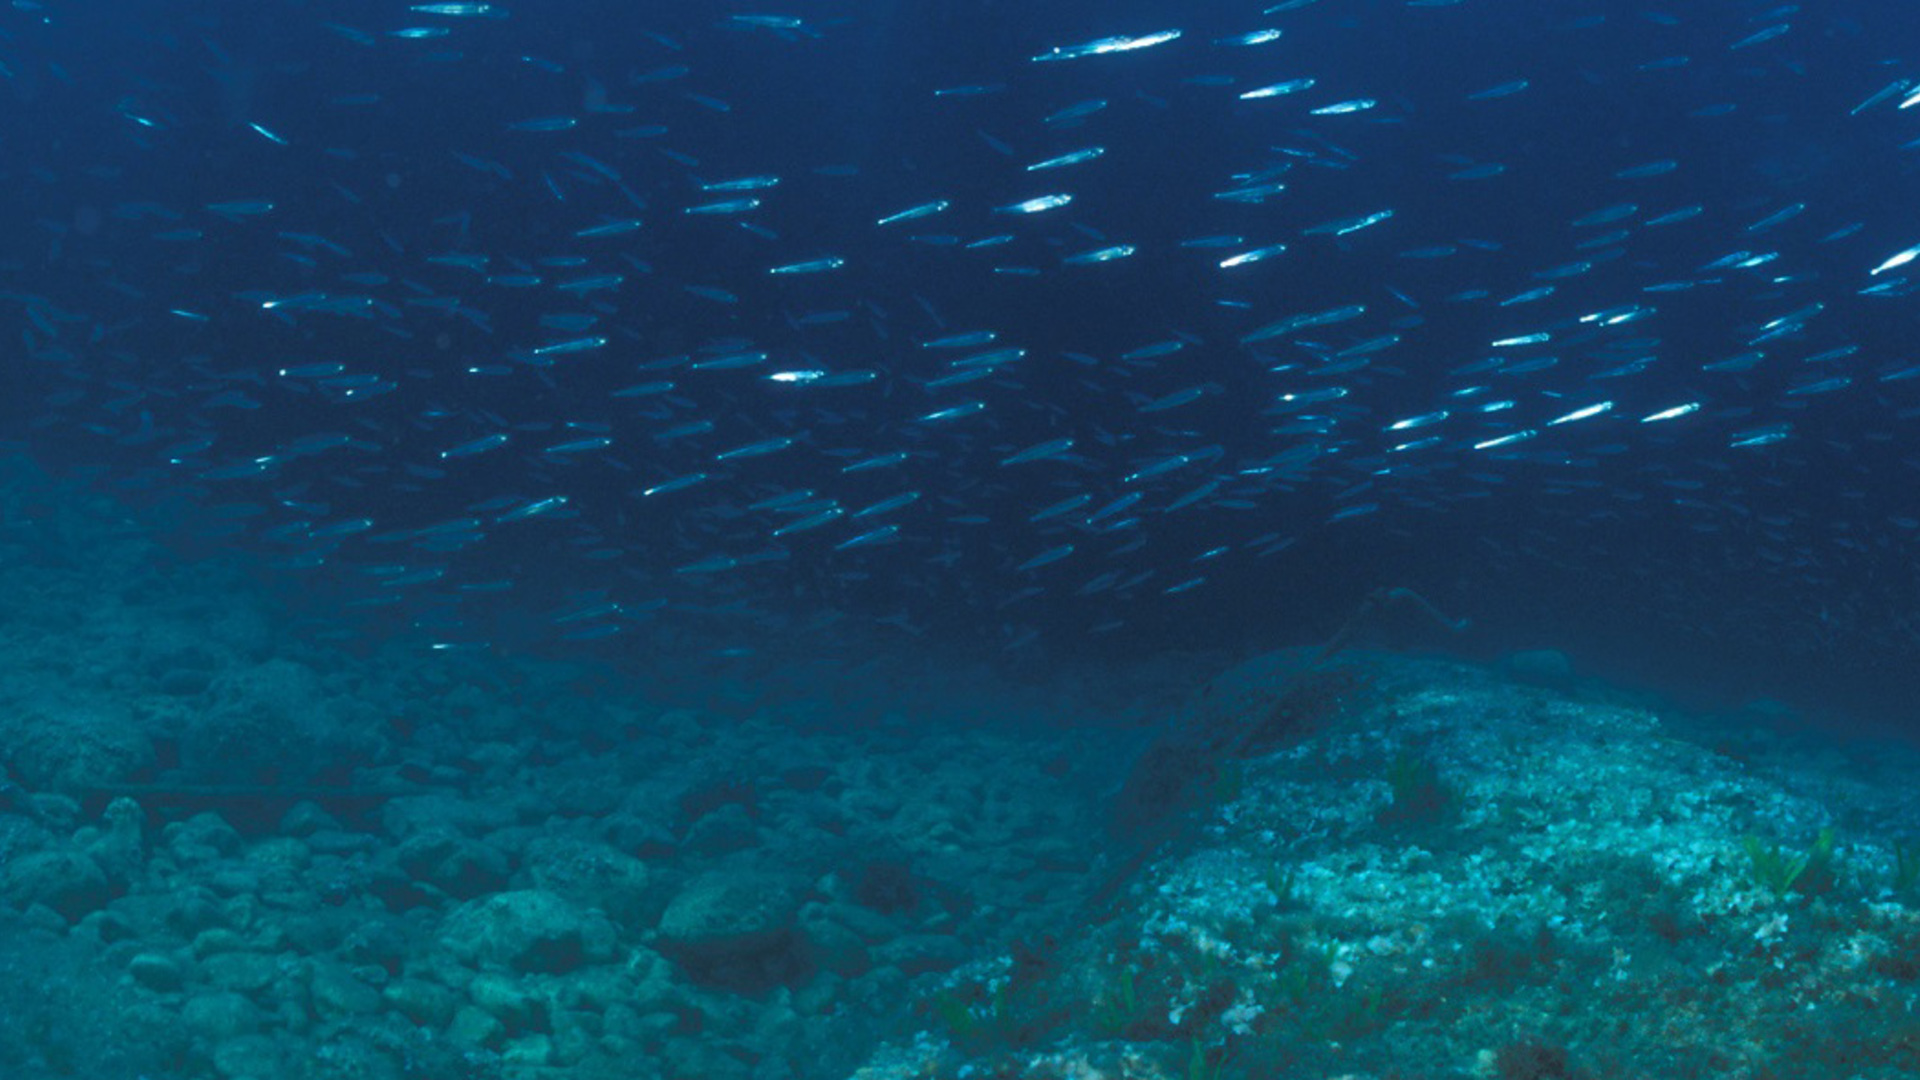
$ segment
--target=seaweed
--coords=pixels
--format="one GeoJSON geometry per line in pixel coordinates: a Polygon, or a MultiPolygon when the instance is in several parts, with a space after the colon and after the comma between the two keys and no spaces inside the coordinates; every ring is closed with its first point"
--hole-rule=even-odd
{"type": "Polygon", "coordinates": [[[1750,880],[1772,892],[1777,899],[1783,899],[1790,893],[1813,895],[1831,891],[1835,883],[1833,868],[1836,837],[1835,829],[1822,828],[1813,843],[1805,852],[1791,852],[1776,844],[1769,845],[1752,833],[1742,838],[1742,846],[1749,859],[1750,880]]]}
{"type": "Polygon", "coordinates": [[[1442,824],[1455,816],[1460,806],[1460,797],[1456,789],[1445,781],[1431,761],[1402,752],[1390,761],[1385,776],[1391,791],[1391,801],[1376,814],[1376,822],[1384,826],[1412,827],[1442,824]]]}
{"type": "Polygon", "coordinates": [[[1915,887],[1920,884],[1920,844],[1909,842],[1896,842],[1893,847],[1895,861],[1892,890],[1896,897],[1911,898],[1915,893],[1915,887]]]}

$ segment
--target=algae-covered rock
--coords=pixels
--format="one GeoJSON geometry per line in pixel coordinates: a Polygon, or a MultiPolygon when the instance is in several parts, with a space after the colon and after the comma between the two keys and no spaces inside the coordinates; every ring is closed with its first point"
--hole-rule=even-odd
{"type": "Polygon", "coordinates": [[[270,1036],[258,1034],[245,1034],[220,1040],[214,1048],[212,1056],[215,1068],[221,1076],[233,1080],[273,1080],[286,1075],[286,1055],[277,1041],[270,1036]]]}
{"type": "Polygon", "coordinates": [[[27,788],[73,793],[126,782],[153,765],[154,750],[148,731],[131,709],[119,703],[101,700],[44,698],[32,708],[0,710],[0,746],[5,746],[9,767],[27,788]]]}
{"type": "Polygon", "coordinates": [[[505,855],[490,845],[465,837],[447,827],[430,827],[409,836],[401,844],[396,857],[401,868],[413,880],[426,883],[457,899],[468,899],[499,889],[508,877],[509,861],[505,855]]]}
{"type": "Polygon", "coordinates": [[[588,912],[551,893],[541,890],[524,890],[497,894],[463,904],[448,917],[439,935],[444,946],[463,961],[523,972],[565,973],[588,963],[606,961],[613,954],[614,930],[604,917],[588,912]]]}
{"type": "Polygon", "coordinates": [[[891,965],[911,976],[932,972],[952,970],[966,961],[969,955],[964,943],[951,935],[929,934],[906,934],[883,943],[873,948],[873,957],[876,963],[891,965]]]}
{"type": "Polygon", "coordinates": [[[363,709],[351,696],[330,692],[317,672],[303,663],[275,657],[253,666],[232,668],[217,674],[208,691],[213,706],[190,713],[178,735],[182,764],[190,776],[218,776],[228,781],[245,776],[275,779],[310,776],[342,762],[377,759],[383,751],[379,726],[364,722],[363,709]]]}
{"type": "Polygon", "coordinates": [[[464,1005],[457,1010],[447,1029],[446,1035],[449,1040],[458,1045],[482,1047],[496,1045],[503,1036],[504,1026],[498,1019],[477,1006],[464,1005]]]}
{"type": "Polygon", "coordinates": [[[801,897],[793,882],[768,874],[715,872],[696,878],[681,890],[669,904],[658,926],[657,949],[680,964],[694,980],[751,990],[798,981],[812,969],[811,948],[797,921],[801,897]]]}
{"type": "Polygon", "coordinates": [[[531,843],[527,855],[527,870],[535,885],[585,907],[598,909],[619,923],[631,926],[643,916],[649,876],[646,865],[636,858],[599,843],[570,839],[545,839],[531,843]]]}
{"type": "Polygon", "coordinates": [[[508,1065],[524,1068],[545,1068],[553,1059],[552,1039],[543,1034],[533,1034],[508,1041],[502,1052],[502,1058],[508,1065]]]}
{"type": "Polygon", "coordinates": [[[401,1080],[406,1076],[419,1074],[412,1057],[404,1064],[391,1052],[358,1035],[347,1033],[328,1036],[312,1055],[312,1066],[304,1075],[306,1080],[401,1080]]]}
{"type": "Polygon", "coordinates": [[[89,856],[73,850],[54,850],[30,853],[8,862],[0,872],[0,895],[10,904],[23,909],[39,903],[71,922],[105,905],[112,895],[112,888],[105,874],[89,856]]]}
{"type": "Polygon", "coordinates": [[[256,994],[270,987],[280,971],[280,963],[270,955],[248,951],[234,951],[234,953],[218,953],[207,958],[200,966],[200,972],[211,986],[244,994],[256,994]]]}
{"type": "Polygon", "coordinates": [[[453,992],[442,986],[422,979],[407,978],[395,981],[382,990],[382,997],[387,1006],[417,1025],[436,1028],[443,1026],[451,1020],[458,1002],[453,992]]]}
{"type": "Polygon", "coordinates": [[[265,1014],[245,996],[231,991],[211,991],[197,994],[189,998],[182,1010],[181,1019],[187,1029],[198,1036],[214,1042],[257,1032],[263,1025],[265,1014]]]}
{"type": "Polygon", "coordinates": [[[866,940],[846,921],[836,916],[847,909],[847,905],[831,906],[816,902],[805,905],[800,914],[800,922],[813,946],[816,961],[820,967],[845,977],[858,977],[873,968],[873,959],[866,946],[866,940]]]}
{"type": "Polygon", "coordinates": [[[496,973],[483,973],[474,978],[467,989],[471,1003],[500,1020],[507,1030],[524,1031],[544,1022],[546,1001],[534,993],[525,980],[496,973]]]}
{"type": "Polygon", "coordinates": [[[335,1017],[372,1014],[380,1010],[383,1001],[378,991],[342,964],[317,959],[312,965],[309,989],[315,1012],[323,1017],[335,1017]]]}
{"type": "Polygon", "coordinates": [[[510,808],[498,802],[492,803],[439,793],[427,795],[406,796],[389,799],[381,809],[381,825],[391,836],[403,840],[424,830],[450,829],[467,836],[475,836],[514,824],[514,816],[510,808]]]}

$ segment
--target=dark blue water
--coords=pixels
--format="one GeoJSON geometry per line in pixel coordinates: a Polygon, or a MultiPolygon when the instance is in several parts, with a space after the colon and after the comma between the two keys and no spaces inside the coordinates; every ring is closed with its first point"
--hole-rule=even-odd
{"type": "Polygon", "coordinates": [[[792,629],[833,611],[858,635],[893,631],[1035,671],[1076,661],[1324,640],[1370,588],[1413,586],[1474,628],[1444,642],[1416,623],[1404,640],[1482,654],[1551,643],[1601,669],[1724,702],[1765,693],[1889,713],[1913,691],[1913,326],[1906,267],[1873,271],[1916,242],[1904,6],[1317,3],[1268,13],[1255,4],[822,4],[780,13],[693,4],[550,3],[451,15],[394,4],[13,4],[0,24],[6,185],[7,434],[52,467],[104,466],[99,483],[134,502],[184,503],[177,541],[256,560],[292,596],[423,647],[642,655],[665,640],[700,651],[832,651],[845,643],[792,629]],[[1163,43],[1037,64],[1048,50],[1175,29],[1163,43]],[[1351,316],[1259,336],[1280,319],[1344,309],[1351,316]],[[1033,214],[1004,208],[1049,193],[1073,200],[1033,214]],[[1098,158],[1043,170],[1028,165],[1097,146],[1098,158]],[[1014,465],[1007,458],[1058,439],[1071,448],[1014,465]],[[1307,79],[1298,92],[1244,98],[1262,86],[1307,79]],[[771,272],[829,257],[832,270],[771,272]]]}

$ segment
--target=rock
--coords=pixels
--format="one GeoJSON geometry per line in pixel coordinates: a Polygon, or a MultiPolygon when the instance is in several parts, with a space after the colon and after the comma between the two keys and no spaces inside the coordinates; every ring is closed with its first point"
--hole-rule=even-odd
{"type": "Polygon", "coordinates": [[[382,997],[387,1006],[418,1025],[431,1028],[441,1028],[452,1019],[458,1001],[453,992],[437,984],[420,979],[401,979],[390,984],[383,990],[382,997]]]}
{"type": "Polygon", "coordinates": [[[170,931],[183,937],[193,937],[202,931],[219,926],[224,918],[221,908],[212,898],[202,891],[190,888],[184,888],[178,892],[169,894],[170,902],[161,915],[161,920],[170,931]]]}
{"type": "Polygon", "coordinates": [[[371,834],[337,829],[323,829],[312,832],[304,838],[304,846],[314,854],[345,855],[377,851],[384,846],[383,842],[371,834]]]}
{"type": "Polygon", "coordinates": [[[17,711],[0,709],[0,746],[6,746],[9,766],[27,788],[71,792],[123,783],[152,764],[155,752],[148,733],[131,709],[112,701],[75,699],[48,706],[17,711]]]}
{"type": "Polygon", "coordinates": [[[962,942],[952,936],[929,934],[912,934],[899,937],[873,948],[874,959],[880,964],[891,964],[911,976],[954,969],[967,960],[968,952],[962,942]]]}
{"type": "Polygon", "coordinates": [[[455,899],[468,899],[498,890],[507,880],[509,865],[506,856],[490,846],[463,836],[446,827],[433,827],[411,834],[401,844],[396,857],[401,869],[413,880],[431,885],[455,899]]]}
{"type": "Polygon", "coordinates": [[[502,1062],[511,1067],[530,1068],[542,1068],[549,1064],[553,1056],[552,1040],[544,1034],[534,1034],[509,1041],[502,1052],[502,1062]]]}
{"type": "Polygon", "coordinates": [[[314,960],[309,987],[314,1011],[323,1018],[334,1018],[357,1015],[369,1015],[379,1011],[382,1003],[381,995],[375,988],[358,978],[343,965],[324,960],[314,960]]]}
{"type": "Polygon", "coordinates": [[[476,1006],[464,1005],[457,1010],[446,1032],[448,1039],[456,1044],[479,1047],[495,1045],[502,1037],[504,1028],[499,1020],[476,1006]]]}
{"type": "Polygon", "coordinates": [[[463,961],[523,972],[564,973],[588,963],[608,960],[613,955],[614,930],[604,917],[586,911],[544,890],[523,890],[496,894],[464,904],[447,917],[441,931],[441,943],[463,961]]]}
{"type": "Polygon", "coordinates": [[[280,821],[277,831],[280,835],[290,837],[306,837],[317,831],[340,829],[340,824],[334,817],[312,801],[302,800],[290,808],[280,821]]]}
{"type": "Polygon", "coordinates": [[[500,1020],[504,1028],[510,1031],[524,1031],[544,1024],[545,1000],[534,995],[520,979],[493,973],[479,975],[468,986],[468,994],[472,1004],[500,1020]]]}
{"type": "Polygon", "coordinates": [[[206,884],[214,892],[223,897],[238,897],[254,895],[262,890],[263,875],[252,867],[233,866],[216,870],[204,878],[206,884]]]}
{"type": "Polygon", "coordinates": [[[202,958],[235,951],[245,951],[248,947],[248,941],[234,930],[224,926],[214,926],[196,935],[191,942],[191,949],[194,956],[202,958]]]}
{"type": "Polygon", "coordinates": [[[216,1042],[259,1031],[264,1018],[261,1010],[241,994],[228,991],[216,991],[193,995],[182,1008],[181,1020],[189,1031],[211,1042],[216,1042]]]}
{"type": "Polygon", "coordinates": [[[36,904],[44,905],[71,923],[106,904],[111,899],[113,890],[104,873],[90,857],[77,851],[55,850],[30,853],[8,862],[0,873],[0,896],[16,907],[26,908],[36,904]]]}
{"type": "Polygon", "coordinates": [[[340,762],[378,759],[382,752],[380,726],[356,722],[368,708],[350,696],[329,692],[319,674],[305,664],[275,657],[253,666],[222,669],[209,686],[210,707],[192,712],[179,735],[182,763],[189,775],[272,778],[310,776],[340,762]]]}
{"type": "Polygon", "coordinates": [[[748,808],[735,802],[701,816],[687,831],[683,844],[687,849],[710,857],[742,851],[761,846],[762,841],[758,827],[748,808]]]}
{"type": "Polygon", "coordinates": [[[381,825],[393,837],[403,840],[422,830],[450,829],[465,836],[475,836],[512,824],[515,817],[507,807],[440,794],[390,798],[381,809],[381,825]]]}
{"type": "Polygon", "coordinates": [[[418,1076],[417,1062],[409,1059],[405,1066],[393,1054],[358,1035],[349,1033],[328,1036],[324,1045],[324,1067],[307,1071],[295,1070],[291,1075],[303,1075],[313,1080],[400,1080],[406,1076],[418,1076]]]}
{"type": "Polygon", "coordinates": [[[547,999],[554,1009],[585,1011],[597,1014],[614,1004],[629,1004],[633,1002],[637,979],[649,961],[662,962],[656,955],[642,949],[630,955],[623,955],[619,965],[604,965],[584,970],[567,979],[563,985],[554,987],[547,999]]]}
{"type": "Polygon", "coordinates": [[[580,905],[602,911],[618,923],[632,927],[642,918],[649,876],[645,863],[603,844],[571,839],[546,839],[531,844],[527,854],[527,869],[535,885],[580,905]]]}
{"type": "Polygon", "coordinates": [[[279,965],[275,957],[261,952],[237,951],[218,954],[210,957],[201,965],[201,970],[207,982],[217,988],[247,994],[256,994],[271,985],[277,976],[279,965]]]}
{"type": "Polygon", "coordinates": [[[251,1034],[222,1039],[215,1047],[212,1056],[215,1069],[228,1080],[272,1080],[286,1075],[286,1061],[278,1043],[269,1036],[251,1034]]]}
{"type": "Polygon", "coordinates": [[[844,977],[853,978],[862,975],[873,966],[873,961],[861,936],[843,922],[833,917],[834,913],[825,904],[811,903],[804,907],[800,916],[800,923],[814,947],[814,955],[819,966],[844,977]]]}
{"type": "Polygon", "coordinates": [[[161,831],[162,842],[182,863],[199,862],[214,858],[236,854],[242,847],[242,841],[237,831],[216,813],[202,811],[186,821],[169,825],[161,831]]]}
{"type": "Polygon", "coordinates": [[[184,974],[177,963],[165,955],[153,953],[144,953],[133,956],[128,963],[128,974],[139,984],[151,990],[164,993],[180,989],[184,982],[184,974]]]}
{"type": "Polygon", "coordinates": [[[1209,802],[1227,764],[1296,744],[1338,723],[1369,693],[1370,681],[1360,669],[1343,665],[1316,666],[1309,651],[1291,648],[1251,658],[1214,678],[1194,697],[1165,734],[1135,760],[1113,804],[1111,826],[1119,835],[1133,841],[1158,845],[1158,837],[1185,813],[1209,802]]]}
{"type": "Polygon", "coordinates": [[[88,846],[87,852],[112,882],[124,885],[132,880],[142,868],[145,858],[142,831],[145,814],[133,799],[121,796],[109,803],[103,815],[106,832],[88,846]]]}
{"type": "Polygon", "coordinates": [[[303,870],[312,863],[312,853],[303,841],[288,837],[270,837],[254,844],[246,851],[246,862],[262,871],[273,869],[303,870]]]}
{"type": "Polygon", "coordinates": [[[71,932],[77,938],[84,938],[103,946],[118,946],[110,950],[116,955],[129,958],[139,951],[141,928],[128,920],[120,911],[115,910],[116,905],[90,912],[75,924],[71,932]]]}
{"type": "Polygon", "coordinates": [[[772,875],[717,872],[695,878],[673,898],[659,922],[657,949],[681,965],[692,979],[750,992],[803,980],[813,967],[810,946],[798,924],[799,892],[791,882],[772,875]]]}
{"type": "MultiPolygon", "coordinates": [[[[551,1064],[567,1066],[576,1065],[599,1052],[599,1032],[601,1025],[599,1013],[556,1011],[549,1020],[552,1026],[551,1043],[551,1064]]],[[[595,1074],[587,1068],[570,1072],[568,1076],[590,1077],[595,1074]]],[[[606,1073],[610,1078],[621,1075],[617,1073],[606,1073]]]]}
{"type": "Polygon", "coordinates": [[[158,679],[160,692],[169,696],[180,697],[189,697],[196,696],[206,691],[212,678],[211,672],[203,669],[182,667],[167,670],[158,679]]]}

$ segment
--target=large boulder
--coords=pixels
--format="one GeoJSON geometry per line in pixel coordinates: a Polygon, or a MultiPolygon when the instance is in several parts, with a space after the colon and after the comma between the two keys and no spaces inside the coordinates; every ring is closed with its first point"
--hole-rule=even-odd
{"type": "Polygon", "coordinates": [[[656,949],[678,963],[693,980],[749,992],[802,982],[813,970],[812,949],[797,920],[802,898],[796,884],[781,877],[759,873],[714,872],[693,879],[669,902],[658,927],[656,949]]]}
{"type": "Polygon", "coordinates": [[[71,850],[50,850],[30,853],[9,861],[0,872],[0,897],[20,909],[39,903],[56,912],[71,923],[102,907],[112,898],[113,889],[107,877],[96,863],[84,853],[71,850]]]}
{"type": "Polygon", "coordinates": [[[310,777],[347,763],[362,763],[382,757],[384,734],[365,705],[329,688],[318,672],[304,664],[281,657],[218,673],[208,690],[213,706],[190,716],[179,733],[181,762],[193,776],[217,776],[230,782],[236,775],[266,782],[310,777]]]}
{"type": "Polygon", "coordinates": [[[154,748],[149,735],[131,709],[120,703],[82,698],[44,699],[20,710],[0,710],[0,743],[9,769],[27,788],[72,793],[124,783],[154,765],[154,748]]]}
{"type": "Polygon", "coordinates": [[[440,933],[441,943],[458,958],[472,965],[528,973],[565,973],[591,963],[604,962],[613,956],[614,929],[602,915],[582,909],[552,893],[541,890],[522,890],[495,894],[463,904],[448,917],[440,933]]]}

